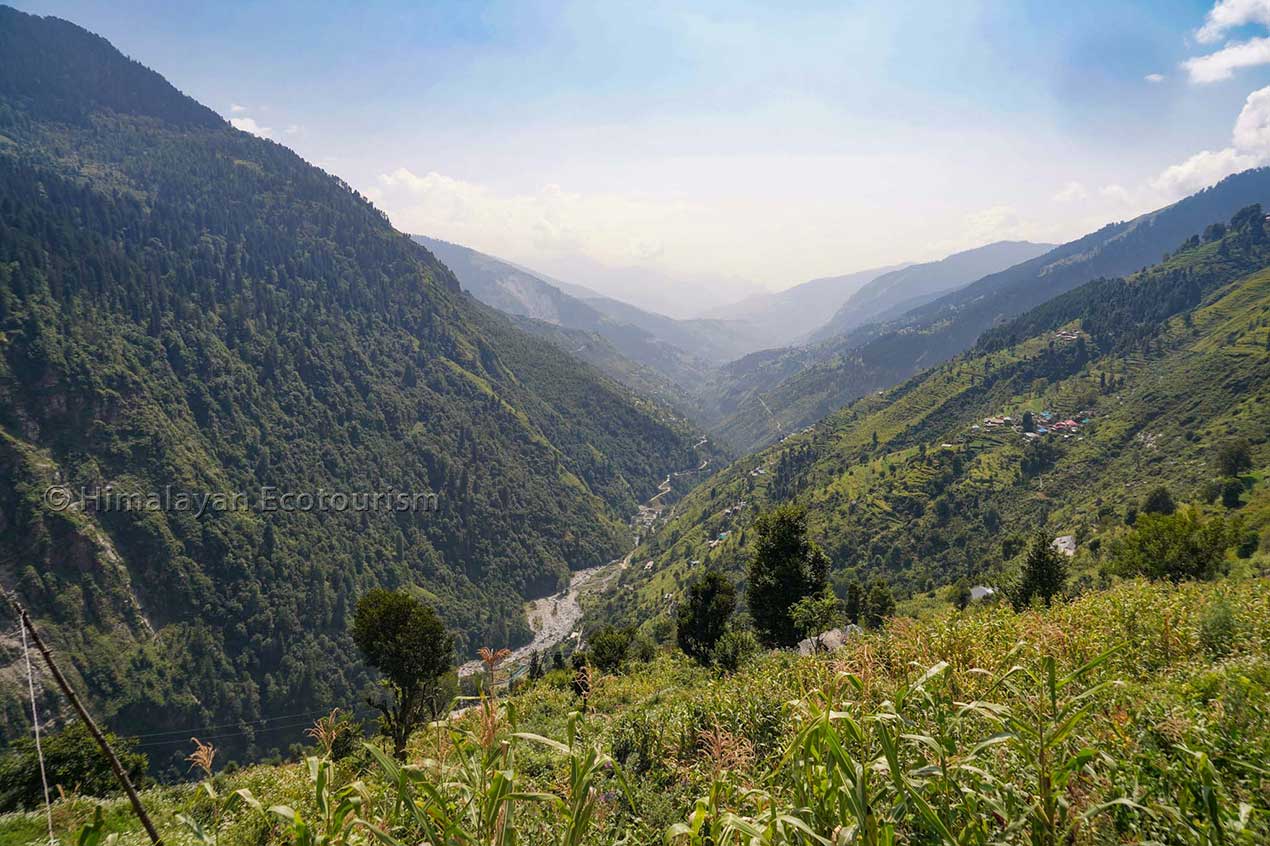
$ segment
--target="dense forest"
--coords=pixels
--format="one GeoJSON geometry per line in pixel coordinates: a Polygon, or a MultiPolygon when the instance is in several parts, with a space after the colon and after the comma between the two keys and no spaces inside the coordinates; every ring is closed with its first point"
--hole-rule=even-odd
{"type": "MultiPolygon", "coordinates": [[[[677,415],[624,389],[462,293],[450,272],[349,187],[278,144],[240,132],[102,40],[66,22],[0,9],[0,398],[0,581],[33,608],[107,724],[122,732],[149,734],[191,725],[228,725],[230,754],[262,755],[281,740],[262,719],[357,701],[367,670],[344,661],[350,603],[371,586],[413,586],[458,634],[457,654],[528,639],[522,600],[558,589],[571,569],[607,562],[629,547],[627,519],[668,473],[698,464],[697,434],[677,415]],[[222,509],[50,508],[50,485],[73,491],[245,495],[247,507],[222,509]],[[265,489],[297,495],[397,493],[429,496],[427,509],[266,509],[265,489]]],[[[10,733],[26,729],[17,695],[5,695],[3,722],[10,733]]]]}

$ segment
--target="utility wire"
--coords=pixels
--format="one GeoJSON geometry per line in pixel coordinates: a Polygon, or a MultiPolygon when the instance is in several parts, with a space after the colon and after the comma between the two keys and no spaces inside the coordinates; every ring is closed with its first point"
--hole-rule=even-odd
{"type": "Polygon", "coordinates": [[[167,730],[143,734],[129,735],[132,739],[147,740],[172,735],[186,735],[228,728],[236,728],[279,720],[284,720],[302,717],[311,718],[327,715],[331,709],[324,709],[318,711],[269,716],[252,720],[180,729],[167,730]]]}
{"type": "MultiPolygon", "coordinates": [[[[252,733],[254,729],[246,729],[238,731],[224,733],[198,738],[204,741],[213,740],[246,735],[252,733]]],[[[261,730],[273,730],[292,729],[309,725],[310,721],[306,719],[297,722],[276,726],[261,726],[261,730]]],[[[169,745],[181,742],[179,738],[166,739],[136,744],[134,748],[142,748],[169,745]]]]}

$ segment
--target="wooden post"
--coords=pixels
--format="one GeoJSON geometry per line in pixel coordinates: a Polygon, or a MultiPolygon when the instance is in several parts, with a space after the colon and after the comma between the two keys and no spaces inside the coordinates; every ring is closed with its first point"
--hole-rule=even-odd
{"type": "Polygon", "coordinates": [[[10,601],[20,618],[21,623],[27,630],[58,685],[107,757],[115,774],[129,798],[133,808],[154,846],[163,846],[163,842],[143,806],[133,784],[107,741],[52,658],[51,654],[32,623],[24,607],[14,597],[9,597],[10,601]]]}

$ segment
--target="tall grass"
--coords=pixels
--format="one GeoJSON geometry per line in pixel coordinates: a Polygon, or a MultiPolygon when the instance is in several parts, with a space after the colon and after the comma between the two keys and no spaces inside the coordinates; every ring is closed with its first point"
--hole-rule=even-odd
{"type": "MultiPolygon", "coordinates": [[[[176,787],[148,794],[169,842],[240,846],[274,844],[545,844],[575,846],[619,844],[959,844],[1249,844],[1270,842],[1270,695],[1270,590],[1265,579],[1206,585],[1163,585],[1134,581],[1040,612],[988,608],[926,621],[897,621],[886,631],[857,639],[832,656],[766,655],[724,677],[665,655],[639,672],[593,677],[585,714],[568,678],[542,681],[506,701],[482,700],[460,719],[435,724],[416,739],[404,766],[373,742],[351,757],[333,762],[330,721],[315,728],[318,752],[298,766],[256,767],[231,776],[207,776],[198,792],[176,787]]],[[[88,821],[99,839],[128,819],[114,804],[69,800],[54,808],[63,832],[88,821]],[[92,826],[93,812],[104,807],[105,821],[92,826]]],[[[0,820],[0,842],[11,831],[38,831],[0,820]]],[[[120,844],[140,843],[137,830],[128,830],[120,844]]]]}

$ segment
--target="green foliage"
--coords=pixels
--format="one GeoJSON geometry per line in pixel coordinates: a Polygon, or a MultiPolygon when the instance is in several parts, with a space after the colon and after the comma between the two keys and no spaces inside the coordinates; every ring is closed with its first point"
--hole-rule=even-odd
{"type": "Polygon", "coordinates": [[[711,658],[713,665],[725,672],[735,672],[750,658],[761,651],[761,644],[751,630],[729,626],[723,633],[715,645],[711,658]]]}
{"type": "Polygon", "coordinates": [[[1016,609],[1026,608],[1034,601],[1039,600],[1047,606],[1065,590],[1067,578],[1067,558],[1054,548],[1044,534],[1036,533],[1030,543],[1017,584],[1011,592],[1010,598],[1016,609]]]}
{"type": "Polygon", "coordinates": [[[1216,659],[1224,657],[1230,653],[1238,632],[1238,627],[1233,608],[1224,596],[1216,595],[1204,608],[1200,618],[1199,631],[1199,640],[1206,653],[1216,659]]]}
{"type": "Polygon", "coordinates": [[[1206,519],[1192,506],[1170,515],[1158,514],[1143,514],[1128,535],[1113,542],[1111,555],[1113,568],[1123,575],[1138,575],[1175,581],[1187,579],[1211,579],[1221,574],[1225,568],[1224,556],[1227,549],[1238,541],[1240,529],[1239,524],[1216,517],[1206,519]]]}
{"type": "Polygon", "coordinates": [[[1081,533],[1084,552],[1071,562],[1077,577],[1094,578],[1092,554],[1097,539],[1105,558],[1113,537],[1136,518],[1147,491],[1165,485],[1176,502],[1223,496],[1209,469],[1218,444],[1247,440],[1254,471],[1240,476],[1239,508],[1259,532],[1270,522],[1265,475],[1270,429],[1259,409],[1270,402],[1270,359],[1264,355],[1266,310],[1270,305],[1270,246],[1247,229],[1226,234],[1227,240],[1192,246],[1128,278],[1096,280],[1018,318],[1004,335],[987,337],[975,350],[880,393],[865,396],[815,426],[725,470],[681,501],[667,526],[648,537],[636,557],[656,560],[652,578],[623,575],[622,589],[595,611],[631,623],[656,614],[658,602],[702,567],[717,567],[739,581],[754,549],[754,534],[710,547],[720,530],[738,531],[758,514],[793,500],[806,505],[808,529],[841,570],[833,574],[834,589],[846,600],[848,579],[886,578],[902,604],[959,579],[1003,585],[1027,544],[1018,536],[1044,526],[1052,535],[1081,533]],[[1020,421],[1024,410],[1062,420],[1071,417],[1080,422],[1077,433],[1049,432],[1030,439],[1010,426],[984,425],[983,420],[1007,414],[1020,421]]]}
{"type": "Polygon", "coordinates": [[[403,760],[410,735],[426,720],[444,712],[444,706],[439,707],[442,678],[450,671],[453,654],[453,639],[431,607],[406,593],[378,589],[369,592],[358,601],[352,624],[352,638],[367,662],[384,676],[382,683],[389,697],[372,702],[381,713],[381,729],[392,741],[394,754],[403,760]]]}
{"type": "Polygon", "coordinates": [[[791,608],[803,597],[821,593],[828,582],[828,558],[818,545],[807,537],[806,509],[798,506],[784,505],[759,516],[752,528],[756,540],[748,571],[747,602],[760,640],[767,646],[790,646],[797,642],[799,633],[790,615],[791,608]]]}
{"type": "Polygon", "coordinates": [[[1161,485],[1153,489],[1144,497],[1141,509],[1141,513],[1152,514],[1161,514],[1168,515],[1176,512],[1176,505],[1170,492],[1166,486],[1161,485]]]}
{"type": "MultiPolygon", "coordinates": [[[[813,637],[834,627],[842,617],[841,604],[834,593],[827,587],[820,593],[806,596],[796,602],[790,609],[790,618],[797,631],[805,638],[813,637]]],[[[891,607],[893,612],[894,604],[892,600],[891,607]]]]}
{"type": "MultiPolygon", "coordinates": [[[[59,788],[65,792],[98,797],[117,795],[121,788],[108,760],[86,727],[77,720],[62,730],[44,734],[41,741],[49,787],[55,798],[59,788]]],[[[13,742],[0,757],[0,813],[40,806],[44,801],[43,785],[33,737],[22,737],[13,742]]],[[[144,780],[148,764],[147,755],[135,751],[136,739],[120,738],[108,732],[106,736],[129,777],[136,783],[144,780]]]]}
{"type": "Polygon", "coordinates": [[[1223,506],[1229,509],[1239,508],[1242,504],[1242,498],[1245,490],[1242,482],[1236,478],[1229,478],[1222,483],[1221,492],[1221,501],[1223,506]]]}
{"type": "Polygon", "coordinates": [[[1250,470],[1252,466],[1250,447],[1247,441],[1241,439],[1223,442],[1218,448],[1214,456],[1214,465],[1220,476],[1235,477],[1250,470]]]}
{"type": "Polygon", "coordinates": [[[879,628],[896,612],[896,604],[892,590],[886,582],[880,579],[875,579],[870,585],[862,606],[860,616],[860,624],[870,628],[879,628]]]}
{"type": "MultiPolygon", "coordinates": [[[[932,618],[854,635],[833,656],[754,655],[732,674],[718,674],[670,651],[628,673],[594,677],[585,720],[571,713],[572,695],[544,682],[502,701],[488,701],[414,736],[404,767],[377,744],[338,767],[305,761],[218,774],[209,793],[182,785],[147,790],[146,799],[166,842],[266,846],[312,841],[338,846],[433,843],[541,846],[671,842],[802,845],[885,843],[983,845],[1154,843],[1182,846],[1264,844],[1270,832],[1263,799],[1270,740],[1270,599],[1265,578],[1205,583],[1126,582],[1049,607],[1016,614],[1006,605],[989,605],[963,615],[946,608],[932,618]],[[1202,634],[1218,602],[1231,617],[1220,642],[1202,634]]],[[[144,840],[126,803],[106,802],[99,831],[132,843],[144,840]]],[[[41,841],[41,811],[0,817],[0,843],[41,841]]],[[[53,807],[60,840],[94,817],[93,803],[70,799],[53,807]]]]}
{"type": "Polygon", "coordinates": [[[618,671],[626,661],[635,634],[632,630],[609,625],[602,628],[588,638],[588,655],[590,663],[602,672],[610,673],[618,671]]]}
{"type": "MultiPolygon", "coordinates": [[[[1199,304],[1204,293],[1184,266],[1198,251],[1236,262],[1250,251],[1263,251],[1267,245],[1259,224],[1245,217],[1240,228],[1222,226],[1219,242],[1185,248],[1165,262],[1174,276],[1170,284],[1144,287],[1141,296],[1126,295],[1118,277],[1158,263],[1163,252],[1175,250],[1208,225],[1264,199],[1270,191],[1270,172],[1263,168],[1231,176],[1215,186],[1155,212],[1107,226],[1031,260],[983,278],[933,302],[878,324],[865,326],[809,350],[797,348],[776,356],[751,356],[761,363],[741,381],[749,395],[733,416],[717,428],[725,439],[741,448],[759,449],[792,431],[818,424],[826,415],[964,353],[969,348],[999,351],[1088,314],[1096,325],[1095,338],[1101,345],[1103,330],[1119,334],[1137,334],[1177,308],[1199,304]]],[[[986,388],[1000,376],[992,370],[980,370],[986,388]]]]}
{"type": "Polygon", "coordinates": [[[685,653],[699,663],[706,664],[710,662],[716,645],[725,632],[736,605],[735,587],[727,577],[715,570],[707,570],[689,586],[676,614],[676,642],[685,653]]]}

